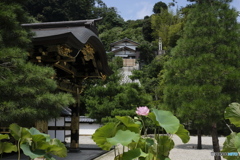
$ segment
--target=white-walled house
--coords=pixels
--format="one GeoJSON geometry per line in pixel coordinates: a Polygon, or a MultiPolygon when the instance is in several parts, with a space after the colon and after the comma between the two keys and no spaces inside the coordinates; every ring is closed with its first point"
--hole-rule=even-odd
{"type": "MultiPolygon", "coordinates": [[[[122,83],[129,83],[134,82],[127,76],[132,75],[132,70],[138,70],[139,68],[139,64],[137,61],[137,60],[139,57],[139,52],[137,49],[139,43],[133,41],[127,38],[125,38],[123,39],[110,44],[111,50],[117,57],[122,57],[123,59],[123,65],[122,72],[123,76],[122,83]]],[[[139,83],[139,81],[137,80],[133,81],[139,83]]]]}
{"type": "Polygon", "coordinates": [[[126,67],[134,67],[138,66],[137,61],[136,61],[139,57],[139,52],[137,50],[137,45],[138,47],[139,43],[133,41],[127,38],[124,38],[124,39],[114,42],[110,44],[111,50],[115,55],[115,56],[122,57],[123,59],[123,66],[126,67]]]}

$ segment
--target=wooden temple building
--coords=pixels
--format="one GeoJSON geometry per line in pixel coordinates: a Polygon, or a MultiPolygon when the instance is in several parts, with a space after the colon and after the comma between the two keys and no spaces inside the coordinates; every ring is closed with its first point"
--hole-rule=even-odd
{"type": "MultiPolygon", "coordinates": [[[[69,106],[71,110],[71,126],[63,129],[71,130],[71,140],[70,149],[79,149],[79,119],[80,95],[83,90],[83,82],[90,78],[99,78],[104,79],[113,72],[108,68],[106,52],[98,36],[98,32],[96,28],[96,22],[101,19],[92,19],[90,20],[67,21],[39,23],[25,24],[21,25],[30,29],[34,34],[32,41],[34,47],[32,51],[30,51],[29,58],[31,62],[41,65],[53,66],[57,74],[53,78],[58,82],[58,90],[71,93],[76,99],[76,104],[69,106]]],[[[40,122],[37,126],[37,128],[46,133],[48,129],[47,123],[40,122]]]]}

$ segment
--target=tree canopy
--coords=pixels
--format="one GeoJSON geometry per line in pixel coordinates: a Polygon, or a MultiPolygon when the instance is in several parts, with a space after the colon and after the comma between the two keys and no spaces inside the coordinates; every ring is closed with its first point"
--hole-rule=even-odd
{"type": "Polygon", "coordinates": [[[160,13],[164,12],[163,11],[163,10],[167,10],[168,8],[168,6],[166,5],[167,4],[161,1],[160,1],[156,3],[155,4],[153,8],[153,11],[155,14],[160,13]]]}
{"type": "Polygon", "coordinates": [[[220,151],[216,133],[217,125],[223,118],[224,109],[232,102],[236,102],[240,100],[239,93],[240,95],[240,62],[237,60],[240,53],[240,46],[239,48],[240,39],[239,30],[237,22],[237,14],[236,10],[230,8],[228,0],[215,0],[213,1],[203,1],[200,3],[196,3],[190,11],[189,11],[182,36],[177,43],[177,46],[172,50],[170,60],[165,63],[164,82],[164,102],[168,108],[174,110],[181,117],[196,121],[195,124],[202,126],[207,125],[212,127],[212,134],[214,150],[216,152],[220,151]]]}
{"type": "Polygon", "coordinates": [[[27,61],[28,52],[26,51],[29,49],[31,40],[30,41],[31,33],[21,27],[21,23],[25,23],[29,22],[30,18],[23,9],[20,3],[9,1],[1,1],[0,4],[0,42],[0,98],[0,123],[6,125],[15,122],[22,125],[33,125],[38,120],[47,120],[51,118],[59,116],[63,108],[73,103],[74,99],[70,94],[62,93],[56,91],[57,85],[55,81],[50,77],[53,77],[55,73],[53,69],[49,67],[37,66],[27,61]]]}
{"type": "Polygon", "coordinates": [[[178,45],[171,51],[171,59],[165,63],[166,71],[164,75],[166,87],[165,92],[166,97],[165,98],[167,104],[172,107],[177,106],[181,106],[183,107],[178,107],[179,113],[186,111],[189,112],[194,108],[198,108],[198,112],[195,114],[203,114],[213,121],[219,119],[223,113],[223,110],[227,104],[232,101],[236,101],[239,99],[238,94],[239,85],[237,80],[240,75],[239,71],[240,63],[235,60],[239,53],[240,52],[238,43],[239,41],[239,35],[237,21],[236,22],[237,13],[234,9],[230,9],[228,3],[224,3],[220,1],[216,1],[214,5],[209,8],[207,3],[195,6],[190,12],[184,28],[183,37],[178,41],[178,45]],[[214,110],[213,107],[217,107],[214,110]]]}
{"type": "Polygon", "coordinates": [[[80,0],[82,1],[76,0],[60,0],[56,1],[48,0],[40,0],[42,1],[36,0],[27,0],[25,6],[27,10],[30,14],[36,18],[36,20],[44,22],[58,21],[77,20],[88,19],[95,18],[97,18],[93,16],[93,12],[94,4],[95,4],[94,0],[80,0]]]}

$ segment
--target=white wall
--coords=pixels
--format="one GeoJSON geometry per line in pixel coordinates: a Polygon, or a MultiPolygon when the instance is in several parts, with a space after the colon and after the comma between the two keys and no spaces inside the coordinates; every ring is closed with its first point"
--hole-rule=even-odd
{"type": "Polygon", "coordinates": [[[97,129],[102,125],[98,124],[93,124],[95,123],[91,124],[85,123],[80,123],[80,131],[79,129],[80,135],[92,135],[96,130],[97,129]]]}

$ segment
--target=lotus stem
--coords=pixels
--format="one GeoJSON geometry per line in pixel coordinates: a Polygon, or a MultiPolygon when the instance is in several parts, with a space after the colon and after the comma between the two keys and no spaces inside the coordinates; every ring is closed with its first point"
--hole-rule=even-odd
{"type": "Polygon", "coordinates": [[[20,155],[21,157],[20,152],[20,143],[21,137],[18,141],[18,146],[17,144],[18,152],[18,160],[20,160],[20,155]]]}

